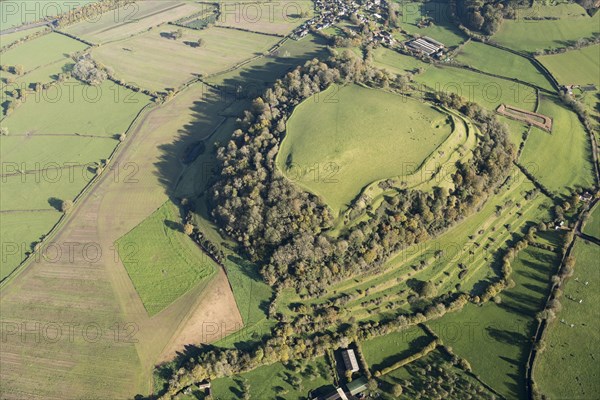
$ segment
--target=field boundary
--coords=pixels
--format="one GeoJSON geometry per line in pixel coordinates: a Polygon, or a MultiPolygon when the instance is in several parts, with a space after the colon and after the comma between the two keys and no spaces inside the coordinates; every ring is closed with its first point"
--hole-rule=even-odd
{"type": "MultiPolygon", "coordinates": [[[[33,260],[34,256],[38,251],[34,250],[6,276],[0,280],[0,289],[6,286],[11,280],[15,278],[30,265],[31,260],[33,260]]],[[[39,243],[40,244],[50,239],[56,235],[60,229],[67,221],[72,212],[68,213],[62,213],[57,222],[52,227],[39,243]]],[[[76,208],[80,200],[91,190],[95,183],[101,179],[105,174],[96,174],[72,200],[76,208]]],[[[156,104],[150,102],[143,107],[137,114],[132,121],[129,126],[124,132],[126,136],[140,120],[140,118],[145,111],[156,104]]],[[[106,165],[108,166],[113,157],[117,155],[120,149],[125,146],[126,141],[122,142],[118,142],[113,150],[106,160],[106,165]]]]}

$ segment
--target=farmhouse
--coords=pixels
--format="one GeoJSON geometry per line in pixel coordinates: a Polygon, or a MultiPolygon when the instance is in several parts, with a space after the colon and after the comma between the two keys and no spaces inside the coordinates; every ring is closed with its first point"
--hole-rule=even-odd
{"type": "Polygon", "coordinates": [[[440,56],[445,46],[441,43],[429,37],[425,36],[407,42],[406,45],[413,50],[425,54],[429,56],[440,56]]]}
{"type": "Polygon", "coordinates": [[[346,367],[346,370],[350,371],[355,372],[359,371],[359,368],[355,353],[353,349],[345,349],[347,350],[343,350],[342,355],[343,360],[346,367]]]}

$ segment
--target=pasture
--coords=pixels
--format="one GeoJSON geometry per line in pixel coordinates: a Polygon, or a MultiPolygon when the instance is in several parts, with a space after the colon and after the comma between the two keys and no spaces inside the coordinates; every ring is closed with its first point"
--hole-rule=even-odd
{"type": "Polygon", "coordinates": [[[112,43],[96,48],[92,52],[95,59],[112,68],[117,77],[151,90],[162,91],[168,88],[176,88],[199,75],[208,75],[228,69],[247,59],[265,52],[279,40],[271,36],[215,27],[200,31],[184,29],[182,38],[176,40],[166,37],[178,27],[162,27],[126,40],[112,43]],[[203,44],[199,47],[192,47],[202,38],[203,44]]]}
{"type": "Polygon", "coordinates": [[[597,267],[600,254],[600,246],[577,238],[573,252],[576,262],[574,273],[563,287],[563,294],[561,299],[562,309],[556,315],[556,319],[546,328],[545,341],[545,348],[536,360],[534,379],[540,392],[552,398],[592,398],[600,392],[600,374],[597,361],[600,356],[597,344],[600,339],[600,326],[598,318],[597,306],[600,299],[600,272],[597,267]]]}
{"type": "Polygon", "coordinates": [[[147,311],[150,316],[157,314],[190,289],[199,284],[207,284],[216,271],[218,267],[188,236],[183,233],[178,210],[172,203],[167,202],[139,225],[116,242],[120,257],[147,311]]]}
{"type": "Polygon", "coordinates": [[[415,353],[431,342],[432,338],[419,326],[412,326],[407,329],[370,339],[361,343],[362,352],[371,371],[381,370],[415,353]]]}
{"type": "Polygon", "coordinates": [[[143,94],[130,91],[109,81],[105,81],[97,87],[85,85],[75,80],[69,80],[52,86],[46,91],[30,94],[24,103],[17,108],[11,115],[2,120],[2,125],[9,129],[10,134],[71,134],[92,135],[106,137],[116,137],[125,131],[138,113],[149,101],[149,97],[143,94]],[[35,119],[31,119],[31,115],[36,115],[35,119]]]}
{"type": "Polygon", "coordinates": [[[598,69],[600,64],[600,43],[592,46],[588,46],[577,50],[571,50],[561,54],[541,56],[538,57],[539,61],[546,66],[559,83],[566,85],[582,85],[593,84],[600,87],[600,77],[598,73],[598,69]]]}
{"type": "Polygon", "coordinates": [[[258,399],[275,399],[281,397],[291,400],[298,400],[306,398],[306,394],[312,390],[333,384],[333,378],[330,367],[323,357],[318,357],[313,360],[299,360],[299,370],[293,369],[287,364],[277,363],[260,367],[238,376],[216,379],[212,381],[213,398],[224,400],[236,400],[242,398],[241,381],[245,380],[249,386],[250,397],[258,399]],[[292,377],[300,378],[299,386],[292,382],[292,377]]]}
{"type": "Polygon", "coordinates": [[[2,195],[0,201],[0,210],[4,211],[11,210],[60,210],[61,200],[73,200],[95,175],[95,171],[91,168],[76,166],[68,166],[64,168],[50,168],[36,171],[34,166],[32,173],[3,176],[0,182],[0,189],[4,193],[10,193],[10,195],[2,195]]]}
{"type": "Polygon", "coordinates": [[[66,28],[66,32],[96,44],[103,44],[133,36],[170,21],[174,21],[200,11],[207,5],[190,2],[183,2],[179,0],[147,0],[126,5],[112,11],[107,12],[96,18],[79,22],[66,28]]]}
{"type": "Polygon", "coordinates": [[[312,2],[307,0],[295,1],[291,1],[287,0],[282,2],[264,3],[223,3],[221,6],[221,13],[217,21],[217,26],[231,27],[250,31],[280,35],[284,36],[290,33],[293,29],[312,17],[314,13],[314,6],[312,2]]]}
{"type": "Polygon", "coordinates": [[[373,56],[374,64],[379,68],[387,70],[390,72],[402,75],[408,72],[413,72],[420,68],[426,68],[430,65],[413,57],[402,54],[384,47],[379,47],[373,50],[373,56]]]}
{"type": "Polygon", "coordinates": [[[22,65],[25,72],[29,72],[35,69],[68,57],[70,54],[81,51],[87,48],[88,46],[78,41],[57,33],[51,33],[24,43],[13,48],[2,54],[2,64],[11,66],[22,65]]]}
{"type": "Polygon", "coordinates": [[[406,97],[382,91],[364,88],[354,85],[341,87],[334,85],[318,95],[306,100],[296,108],[288,122],[286,139],[282,143],[277,159],[278,166],[288,178],[322,197],[335,213],[345,208],[363,187],[376,180],[403,175],[409,167],[413,171],[441,144],[449,137],[453,130],[453,124],[450,116],[428,105],[406,97]]]}
{"type": "Polygon", "coordinates": [[[504,50],[480,42],[472,41],[462,47],[455,60],[482,71],[531,83],[547,90],[553,91],[554,89],[546,77],[540,72],[537,69],[532,62],[525,58],[504,50]]]}
{"type": "MultiPolygon", "coordinates": [[[[34,28],[20,31],[18,31],[13,33],[5,34],[0,35],[0,48],[6,46],[10,45],[28,36],[35,34],[49,28],[43,27],[34,28]]],[[[4,24],[2,22],[2,28],[4,28],[4,24]]]]}
{"type": "Polygon", "coordinates": [[[569,194],[576,188],[590,188],[594,183],[591,149],[588,136],[578,118],[576,114],[566,108],[555,98],[542,97],[539,113],[553,117],[553,128],[551,133],[536,128],[532,128],[520,160],[536,178],[552,191],[565,196],[569,194]]]}
{"type": "Polygon", "coordinates": [[[25,212],[19,212],[3,213],[0,218],[2,222],[0,226],[0,280],[2,280],[12,272],[21,262],[25,257],[27,252],[31,252],[35,244],[41,239],[42,235],[49,231],[57,222],[60,217],[58,212],[25,212]]]}
{"type": "Polygon", "coordinates": [[[466,38],[462,32],[457,28],[451,20],[451,11],[448,3],[435,1],[423,3],[417,2],[396,1],[399,5],[399,21],[402,28],[412,34],[423,36],[428,36],[443,43],[447,47],[451,47],[456,46],[464,42],[466,38]],[[419,22],[424,19],[430,19],[433,21],[430,26],[422,27],[418,26],[419,22]]]}
{"type": "Polygon", "coordinates": [[[14,136],[0,136],[0,155],[5,166],[2,171],[3,174],[11,172],[14,168],[21,171],[32,170],[39,170],[51,167],[99,162],[109,156],[117,144],[116,140],[109,138],[97,138],[72,135],[62,136],[14,136]]]}
{"type": "Polygon", "coordinates": [[[584,233],[597,238],[600,239],[600,206],[597,205],[591,212],[589,218],[586,223],[583,229],[584,233]]]}
{"type": "MultiPolygon", "coordinates": [[[[600,32],[600,16],[597,12],[593,18],[589,16],[581,9],[583,15],[564,17],[558,20],[527,20],[523,18],[514,20],[505,20],[500,27],[498,31],[492,38],[500,44],[515,50],[531,53],[533,53],[537,50],[561,48],[583,37],[590,37],[595,33],[600,32]],[[531,34],[532,30],[535,30],[536,34],[531,34]]],[[[527,12],[533,13],[533,16],[539,16],[534,8],[532,11],[523,10],[525,16],[527,16],[527,12]]]]}
{"type": "Polygon", "coordinates": [[[423,73],[415,76],[414,80],[436,91],[441,91],[447,93],[455,93],[490,110],[494,110],[502,103],[513,105],[531,111],[535,110],[536,94],[534,88],[507,80],[484,75],[458,68],[432,66],[423,73]]]}
{"type": "Polygon", "coordinates": [[[512,264],[513,272],[511,277],[517,285],[500,293],[501,303],[497,304],[491,301],[480,307],[469,303],[460,311],[447,314],[443,317],[428,324],[442,339],[445,345],[450,346],[457,355],[467,359],[475,374],[507,398],[520,398],[524,397],[524,371],[531,344],[531,339],[536,325],[535,314],[543,308],[550,286],[550,276],[556,272],[559,261],[558,254],[530,246],[520,252],[512,264]]]}

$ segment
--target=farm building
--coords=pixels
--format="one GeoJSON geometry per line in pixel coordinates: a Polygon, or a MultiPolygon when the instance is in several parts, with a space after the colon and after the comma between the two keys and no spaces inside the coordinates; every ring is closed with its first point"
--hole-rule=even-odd
{"type": "Polygon", "coordinates": [[[413,50],[425,54],[429,56],[439,56],[443,50],[445,46],[441,43],[429,37],[425,36],[420,38],[407,42],[407,46],[413,50]]]}
{"type": "Polygon", "coordinates": [[[354,396],[367,390],[367,383],[368,383],[367,379],[363,376],[361,376],[361,377],[347,384],[347,390],[350,394],[350,395],[354,396]]]}
{"type": "Polygon", "coordinates": [[[359,368],[355,353],[353,349],[347,349],[342,351],[342,357],[347,370],[352,372],[356,372],[359,371],[359,368]]]}

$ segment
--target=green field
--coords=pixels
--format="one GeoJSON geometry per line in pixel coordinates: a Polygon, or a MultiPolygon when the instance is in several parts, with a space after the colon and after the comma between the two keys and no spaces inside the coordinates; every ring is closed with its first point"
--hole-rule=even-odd
{"type": "Polygon", "coordinates": [[[1,28],[6,29],[22,25],[22,24],[35,22],[44,18],[59,15],[73,9],[74,6],[82,6],[99,0],[79,0],[75,1],[69,0],[27,0],[27,6],[22,2],[8,2],[0,8],[4,14],[1,20],[1,28]]]}
{"type": "Polygon", "coordinates": [[[154,315],[161,311],[186,292],[199,284],[207,284],[218,267],[209,257],[205,255],[193,241],[183,233],[177,208],[172,203],[167,202],[139,225],[116,242],[120,257],[149,315],[154,315]]]}
{"type": "Polygon", "coordinates": [[[56,223],[60,217],[59,212],[24,212],[4,213],[0,214],[0,243],[1,249],[0,272],[0,281],[8,275],[18,266],[25,257],[25,253],[33,251],[33,244],[39,241],[42,235],[49,231],[56,223]]]}
{"type": "Polygon", "coordinates": [[[279,40],[275,37],[222,28],[213,27],[200,31],[184,29],[182,39],[175,40],[161,36],[174,30],[169,25],[122,41],[116,42],[96,48],[91,52],[95,59],[107,66],[113,68],[116,76],[127,81],[148,89],[161,91],[167,88],[176,88],[198,75],[208,75],[228,69],[245,60],[264,53],[279,40]],[[196,42],[201,38],[204,42],[201,47],[195,48],[186,44],[196,42]]]}
{"type": "Polygon", "coordinates": [[[594,183],[593,170],[590,145],[588,136],[576,115],[559,103],[556,99],[543,97],[538,111],[542,114],[553,117],[553,126],[551,134],[536,128],[532,128],[520,161],[545,185],[551,190],[562,195],[568,195],[577,187],[590,188],[594,183]]]}
{"type": "Polygon", "coordinates": [[[494,110],[501,104],[510,104],[528,110],[533,111],[535,106],[536,98],[535,90],[531,87],[503,79],[488,76],[458,68],[442,67],[429,67],[424,73],[418,75],[414,78],[416,82],[426,85],[436,91],[442,91],[448,93],[455,93],[490,110],[494,110]]]}
{"type": "Polygon", "coordinates": [[[10,134],[81,134],[114,137],[125,131],[138,113],[149,101],[148,96],[128,90],[107,80],[98,87],[94,87],[72,80],[54,86],[39,94],[30,94],[26,101],[9,116],[2,120],[2,125],[8,127],[10,134]],[[32,120],[31,115],[37,117],[32,120]]]}
{"type": "Polygon", "coordinates": [[[67,57],[70,54],[86,49],[88,46],[78,41],[57,33],[51,33],[22,44],[2,54],[2,64],[11,66],[22,65],[26,72],[51,63],[67,57]]]}
{"type": "MultiPolygon", "coordinates": [[[[516,20],[505,20],[498,31],[492,38],[498,43],[516,50],[533,53],[537,50],[560,48],[583,37],[590,37],[595,33],[600,32],[600,16],[597,12],[593,17],[589,17],[581,7],[575,6],[580,8],[580,15],[562,15],[561,20],[525,20],[524,17],[537,17],[546,14],[552,14],[552,12],[545,13],[543,8],[523,10],[520,18],[516,20]],[[530,33],[535,30],[535,34],[530,33]]],[[[563,14],[564,9],[559,9],[554,13],[563,14]]]]}
{"type": "Polygon", "coordinates": [[[11,210],[56,210],[60,208],[60,200],[73,200],[95,175],[94,169],[70,166],[62,169],[53,168],[22,175],[3,176],[0,182],[0,189],[3,193],[0,199],[0,210],[4,211],[11,210]]]}
{"type": "MultiPolygon", "coordinates": [[[[11,45],[13,43],[26,37],[47,29],[46,27],[37,27],[39,28],[34,28],[15,32],[13,33],[0,35],[0,47],[11,45]]],[[[4,28],[4,24],[2,24],[2,28],[4,28]]]]}
{"type": "Polygon", "coordinates": [[[542,56],[538,57],[539,61],[543,63],[553,75],[559,83],[567,85],[581,85],[594,84],[600,87],[600,75],[598,72],[600,61],[600,45],[589,46],[578,50],[572,50],[561,54],[542,56]]]}
{"type": "Polygon", "coordinates": [[[545,89],[553,91],[554,89],[546,77],[536,69],[532,62],[525,58],[509,52],[478,42],[472,41],[462,47],[456,59],[459,62],[480,70],[486,72],[531,83],[545,89]]]}
{"type": "Polygon", "coordinates": [[[600,390],[600,371],[597,366],[600,355],[597,344],[600,339],[600,327],[597,307],[600,300],[600,270],[598,270],[598,260],[600,256],[600,246],[577,239],[573,252],[576,262],[574,274],[563,287],[563,295],[561,299],[562,310],[557,313],[557,317],[547,328],[545,336],[545,349],[536,360],[534,379],[539,390],[550,398],[555,399],[573,398],[578,399],[590,399],[596,397],[600,390]]]}
{"type": "Polygon", "coordinates": [[[559,260],[557,254],[531,246],[521,252],[512,264],[513,271],[512,278],[517,284],[514,288],[503,291],[501,295],[501,305],[491,301],[480,307],[469,303],[461,311],[449,314],[428,324],[441,337],[445,345],[452,347],[454,352],[468,361],[476,374],[507,398],[523,398],[525,388],[524,383],[524,371],[531,344],[530,340],[536,325],[535,314],[543,308],[550,285],[550,276],[556,272],[559,260]]]}
{"type": "Polygon", "coordinates": [[[297,372],[280,363],[260,367],[252,371],[239,376],[217,379],[212,382],[213,398],[223,400],[236,400],[242,398],[242,393],[238,381],[245,379],[250,386],[250,395],[252,399],[274,399],[283,398],[291,400],[305,399],[311,390],[334,384],[331,374],[331,368],[327,364],[323,356],[312,360],[298,360],[301,364],[299,372],[297,372]],[[294,376],[301,378],[301,386],[296,388],[290,384],[289,377],[294,376]]]}
{"type": "Polygon", "coordinates": [[[296,108],[287,125],[288,133],[277,156],[277,164],[287,177],[320,196],[337,213],[352,201],[363,187],[376,180],[405,174],[408,168],[416,169],[452,132],[453,126],[450,117],[429,105],[387,92],[363,88],[356,85],[341,87],[334,85],[318,95],[307,100],[296,108]]]}
{"type": "Polygon", "coordinates": [[[137,2],[133,5],[127,5],[112,11],[104,13],[100,17],[82,21],[66,28],[66,32],[94,43],[103,43],[127,38],[170,21],[174,21],[202,10],[203,6],[191,1],[185,2],[178,0],[148,0],[137,2]]]}
{"type": "Polygon", "coordinates": [[[20,170],[40,170],[49,167],[65,166],[76,164],[84,164],[97,162],[108,157],[116,146],[117,140],[106,138],[97,138],[70,135],[66,136],[6,136],[0,137],[0,155],[5,166],[2,173],[12,172],[13,165],[20,170]]]}
{"type": "Polygon", "coordinates": [[[419,351],[431,342],[432,338],[424,330],[417,326],[414,326],[407,329],[371,339],[361,343],[362,351],[369,367],[373,371],[381,370],[419,351]]]}
{"type": "Polygon", "coordinates": [[[438,2],[434,1],[428,2],[413,2],[399,1],[395,0],[400,6],[399,10],[401,14],[399,20],[401,27],[412,34],[423,36],[429,36],[443,43],[446,47],[450,47],[458,45],[465,41],[465,36],[455,25],[449,18],[451,14],[449,3],[443,2],[438,2]],[[421,19],[427,17],[432,18],[434,22],[431,26],[420,28],[416,25],[421,19]]]}
{"type": "Polygon", "coordinates": [[[383,47],[379,47],[373,50],[373,56],[374,64],[378,67],[390,71],[390,72],[402,75],[408,72],[412,72],[419,68],[425,68],[429,66],[429,64],[423,62],[413,57],[401,54],[395,51],[383,47]]]}
{"type": "Polygon", "coordinates": [[[584,233],[597,238],[600,239],[600,206],[596,205],[594,209],[591,211],[590,216],[585,225],[583,229],[584,233]]]}

